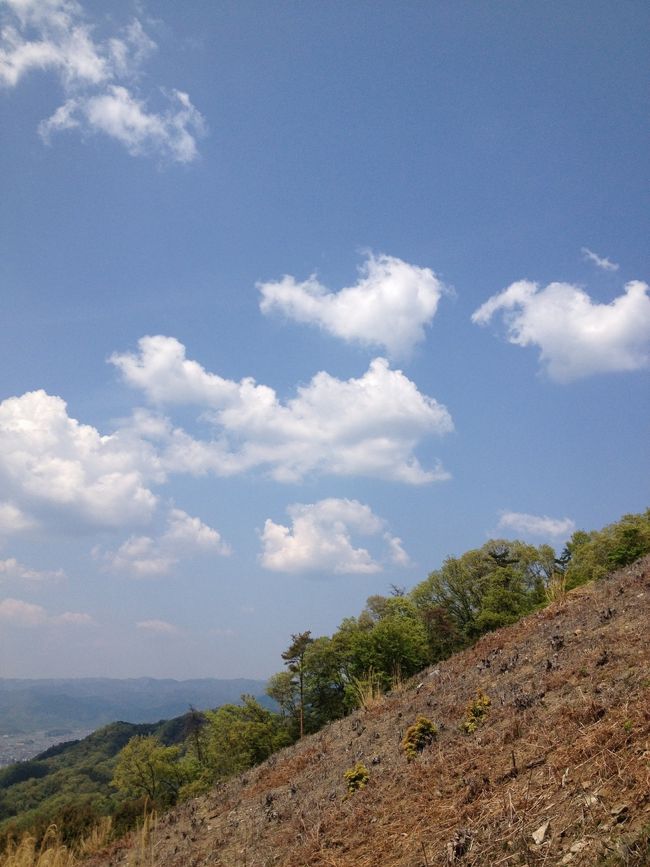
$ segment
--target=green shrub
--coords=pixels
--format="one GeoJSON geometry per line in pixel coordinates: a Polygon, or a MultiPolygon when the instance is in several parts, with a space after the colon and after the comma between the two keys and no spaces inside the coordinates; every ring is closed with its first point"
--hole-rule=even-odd
{"type": "Polygon", "coordinates": [[[491,699],[480,690],[478,690],[476,698],[468,704],[466,711],[466,715],[462,725],[463,730],[468,734],[474,733],[479,726],[484,722],[491,705],[491,699]]]}
{"type": "Polygon", "coordinates": [[[415,759],[420,752],[427,746],[432,743],[437,735],[437,728],[429,719],[423,716],[418,716],[416,722],[408,728],[402,742],[401,747],[409,762],[415,759]]]}
{"type": "Polygon", "coordinates": [[[355,765],[344,772],[344,777],[348,794],[350,795],[365,787],[369,779],[369,772],[365,765],[361,762],[357,762],[355,765]]]}

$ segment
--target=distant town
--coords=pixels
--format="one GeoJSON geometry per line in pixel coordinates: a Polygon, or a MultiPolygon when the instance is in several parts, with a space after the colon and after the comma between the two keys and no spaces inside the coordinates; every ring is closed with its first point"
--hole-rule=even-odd
{"type": "Polygon", "coordinates": [[[4,767],[13,763],[30,759],[52,746],[62,742],[80,739],[90,734],[93,729],[85,728],[83,729],[55,729],[47,731],[30,732],[29,734],[0,734],[0,767],[4,767]]]}

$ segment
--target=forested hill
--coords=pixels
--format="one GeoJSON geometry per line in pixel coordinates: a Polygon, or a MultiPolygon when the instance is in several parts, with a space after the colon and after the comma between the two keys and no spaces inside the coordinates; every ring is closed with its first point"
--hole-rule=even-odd
{"type": "Polygon", "coordinates": [[[132,723],[148,723],[181,715],[192,705],[198,708],[210,708],[238,700],[242,693],[264,697],[265,681],[245,679],[203,679],[183,680],[145,678],[125,679],[97,678],[74,679],[0,679],[0,735],[26,733],[54,729],[97,728],[116,720],[123,720],[132,723]]]}
{"type": "MultiPolygon", "coordinates": [[[[61,826],[64,835],[77,835],[86,831],[96,819],[96,812],[89,805],[109,805],[114,794],[111,784],[117,756],[132,738],[154,736],[162,743],[169,746],[180,743],[187,736],[190,713],[180,717],[151,724],[112,723],[77,741],[71,741],[52,747],[30,760],[14,764],[0,770],[0,835],[3,841],[26,828],[41,835],[53,821],[61,826]],[[73,810],[76,817],[71,821],[73,810]]],[[[129,805],[115,811],[116,823],[125,829],[131,826],[134,818],[143,808],[139,802],[131,810],[129,805]]]]}
{"type": "Polygon", "coordinates": [[[422,672],[413,682],[380,697],[211,791],[201,798],[187,801],[160,818],[149,834],[118,842],[86,864],[98,867],[145,863],[163,867],[265,867],[272,864],[287,867],[417,867],[569,864],[573,867],[641,867],[650,863],[650,647],[647,631],[650,620],[650,556],[605,578],[579,587],[513,625],[486,634],[471,647],[422,672]]]}

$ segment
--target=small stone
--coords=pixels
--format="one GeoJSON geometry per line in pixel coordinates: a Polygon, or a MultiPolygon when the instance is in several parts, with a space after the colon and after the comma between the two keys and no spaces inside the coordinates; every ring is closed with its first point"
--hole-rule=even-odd
{"type": "Polygon", "coordinates": [[[570,848],[570,852],[576,854],[582,852],[588,845],[588,841],[584,840],[579,840],[574,843],[570,848]]]}
{"type": "Polygon", "coordinates": [[[550,820],[548,820],[537,829],[537,830],[532,833],[532,838],[535,844],[540,845],[543,843],[550,825],[550,820]]]}

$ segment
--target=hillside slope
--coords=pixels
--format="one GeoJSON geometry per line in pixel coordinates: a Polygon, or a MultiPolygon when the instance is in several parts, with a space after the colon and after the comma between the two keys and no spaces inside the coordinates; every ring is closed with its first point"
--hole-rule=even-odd
{"type": "MultiPolygon", "coordinates": [[[[245,775],[161,817],[152,837],[146,863],[164,867],[265,867],[272,864],[287,867],[430,867],[452,863],[464,865],[649,864],[650,812],[650,557],[604,580],[575,590],[566,599],[507,628],[485,636],[472,648],[423,673],[420,682],[310,736],[245,775]],[[409,763],[399,747],[406,730],[422,713],[440,729],[437,739],[409,763]],[[469,735],[460,730],[467,708],[480,690],[492,700],[485,722],[469,735]],[[347,797],[343,773],[360,760],[370,772],[366,787],[347,797]]],[[[124,840],[91,862],[94,867],[116,867],[134,862],[136,841],[124,840]]]]}

